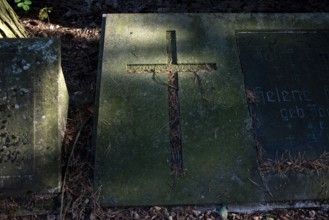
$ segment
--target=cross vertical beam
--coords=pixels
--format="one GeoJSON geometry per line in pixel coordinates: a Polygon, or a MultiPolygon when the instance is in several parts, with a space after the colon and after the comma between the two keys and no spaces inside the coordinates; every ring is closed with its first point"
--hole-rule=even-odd
{"type": "Polygon", "coordinates": [[[173,65],[177,65],[177,63],[176,35],[175,31],[167,31],[166,34],[167,46],[166,44],[167,49],[167,53],[168,59],[167,63],[168,67],[168,85],[169,117],[169,127],[170,129],[169,136],[171,155],[171,173],[176,176],[183,174],[183,162],[182,143],[182,139],[180,121],[180,106],[178,94],[179,87],[178,84],[178,72],[174,70],[171,66],[173,65]]]}

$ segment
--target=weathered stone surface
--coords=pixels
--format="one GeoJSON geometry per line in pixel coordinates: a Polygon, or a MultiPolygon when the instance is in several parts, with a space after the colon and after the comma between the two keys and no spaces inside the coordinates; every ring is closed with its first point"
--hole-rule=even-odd
{"type": "Polygon", "coordinates": [[[60,149],[65,129],[68,101],[68,96],[66,87],[60,64],[60,45],[58,40],[50,39],[0,39],[0,46],[0,139],[0,196],[13,196],[30,191],[35,192],[49,193],[58,192],[60,188],[60,149]]]}
{"type": "Polygon", "coordinates": [[[323,198],[327,195],[321,191],[301,193],[302,188],[290,187],[299,182],[307,181],[307,186],[314,189],[329,182],[323,176],[317,177],[309,172],[292,176],[286,180],[281,175],[260,173],[258,167],[259,159],[256,149],[258,141],[253,134],[253,121],[249,114],[244,79],[245,72],[241,68],[237,37],[239,32],[267,30],[324,29],[329,16],[325,14],[270,14],[179,14],[131,15],[108,15],[104,17],[102,52],[102,64],[98,75],[99,95],[94,144],[96,152],[95,163],[95,189],[101,188],[101,198],[104,205],[143,205],[229,203],[279,200],[281,195],[272,192],[281,186],[292,191],[284,199],[310,199],[317,193],[317,198],[323,198]],[[171,105],[167,100],[171,89],[176,89],[180,107],[179,120],[174,122],[180,123],[182,148],[182,162],[185,175],[171,175],[173,168],[173,149],[169,135],[172,130],[169,110],[171,105]],[[177,52],[173,53],[165,33],[172,32],[176,34],[175,39],[177,52]],[[178,84],[173,83],[168,75],[177,70],[178,84]],[[204,67],[207,62],[210,68],[204,67]],[[167,54],[177,54],[171,57],[167,54]]]}

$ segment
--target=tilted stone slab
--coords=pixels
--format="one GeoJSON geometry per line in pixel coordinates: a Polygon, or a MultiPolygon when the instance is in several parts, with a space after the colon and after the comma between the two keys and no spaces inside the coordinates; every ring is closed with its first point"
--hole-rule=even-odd
{"type": "Polygon", "coordinates": [[[60,44],[58,40],[52,39],[0,39],[0,156],[0,196],[15,196],[28,192],[49,193],[58,192],[60,188],[61,177],[60,172],[60,156],[62,140],[64,136],[68,104],[68,95],[60,63],[60,44]]]}
{"type": "MultiPolygon", "coordinates": [[[[263,32],[268,30],[282,32],[293,42],[294,36],[286,34],[296,31],[325,29],[329,16],[325,14],[143,14],[104,15],[101,59],[102,61],[98,75],[99,97],[97,101],[98,113],[95,119],[94,141],[95,151],[95,189],[101,189],[101,200],[104,205],[158,205],[261,202],[287,200],[322,199],[327,198],[326,190],[322,187],[329,184],[328,170],[304,169],[288,171],[282,174],[276,165],[277,158],[286,152],[279,150],[278,144],[288,141],[280,109],[296,107],[295,103],[287,102],[275,107],[278,111],[268,112],[258,101],[261,97],[257,96],[255,88],[262,86],[264,92],[281,85],[276,76],[282,74],[290,75],[274,68],[272,76],[250,59],[258,55],[257,37],[253,42],[251,32],[263,32]],[[279,151],[273,151],[273,145],[267,141],[273,139],[279,151]],[[273,133],[276,123],[283,133],[273,133]],[[271,164],[271,170],[264,170],[266,164],[271,164]]],[[[298,145],[290,146],[293,159],[311,149],[314,156],[305,159],[318,159],[328,148],[328,140],[324,146],[304,147],[298,150],[298,145]]],[[[265,41],[263,51],[273,53],[273,41],[265,41]]],[[[290,51],[282,44],[278,44],[278,50],[290,51]]],[[[307,38],[305,45],[310,48],[313,41],[307,38]]],[[[316,99],[326,100],[325,93],[321,93],[323,96],[316,99]]],[[[306,123],[290,120],[297,125],[306,123]]],[[[296,129],[295,134],[304,130],[296,129]]],[[[274,66],[281,63],[268,63],[274,66]]],[[[291,85],[285,82],[286,88],[291,85]]]]}

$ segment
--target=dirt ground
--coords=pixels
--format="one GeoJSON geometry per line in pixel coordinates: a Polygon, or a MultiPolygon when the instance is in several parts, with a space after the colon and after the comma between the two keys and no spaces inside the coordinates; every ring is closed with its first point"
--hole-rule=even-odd
{"type": "MultiPolygon", "coordinates": [[[[103,13],[163,13],[176,12],[180,13],[187,12],[237,12],[241,13],[252,12],[329,12],[329,5],[328,1],[296,0],[274,0],[270,1],[260,0],[178,0],[75,0],[68,1],[62,0],[32,0],[31,11],[25,12],[15,6],[14,0],[8,0],[19,15],[21,20],[31,37],[53,37],[61,40],[62,48],[62,66],[70,96],[70,102],[67,129],[62,151],[63,190],[61,194],[50,198],[45,195],[26,195],[19,199],[9,198],[0,201],[0,219],[135,219],[223,219],[221,213],[217,211],[200,209],[188,206],[184,207],[147,207],[101,208],[98,203],[98,192],[94,192],[92,185],[93,166],[91,148],[92,117],[95,110],[94,106],[99,47],[101,19],[103,13]],[[41,21],[38,18],[39,9],[52,6],[52,11],[49,15],[49,20],[41,21]],[[44,208],[45,201],[51,201],[49,208],[44,208]]],[[[245,214],[228,212],[228,219],[257,219],[262,220],[269,219],[329,219],[329,211],[318,208],[311,209],[280,209],[268,212],[245,214]]]]}

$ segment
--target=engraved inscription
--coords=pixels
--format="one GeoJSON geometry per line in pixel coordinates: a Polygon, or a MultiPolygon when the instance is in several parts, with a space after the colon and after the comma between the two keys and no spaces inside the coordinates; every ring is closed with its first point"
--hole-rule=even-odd
{"type": "Polygon", "coordinates": [[[30,174],[32,170],[33,150],[33,80],[33,76],[22,69],[22,71],[17,71],[15,53],[11,54],[0,54],[0,72],[1,76],[0,83],[0,165],[1,169],[0,173],[0,177],[7,179],[11,177],[16,178],[19,176],[23,177],[30,174]]]}
{"type": "Polygon", "coordinates": [[[329,141],[327,133],[329,133],[329,55],[329,46],[327,42],[329,32],[302,32],[259,32],[237,33],[238,44],[242,71],[244,75],[247,96],[253,96],[253,102],[248,97],[250,113],[260,126],[255,127],[257,140],[264,149],[266,157],[273,158],[287,151],[296,154],[301,153],[310,159],[318,156],[323,152],[329,150],[329,141]]]}

